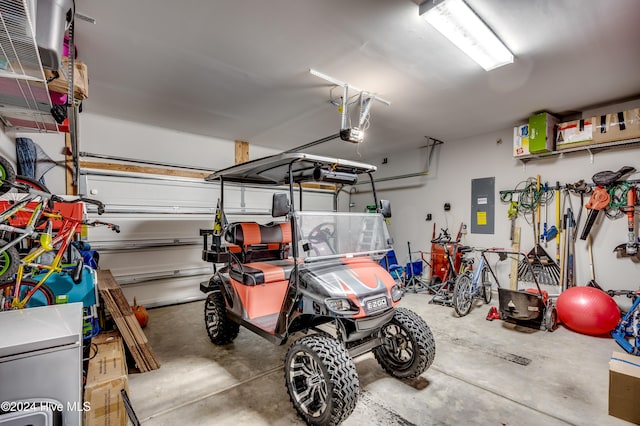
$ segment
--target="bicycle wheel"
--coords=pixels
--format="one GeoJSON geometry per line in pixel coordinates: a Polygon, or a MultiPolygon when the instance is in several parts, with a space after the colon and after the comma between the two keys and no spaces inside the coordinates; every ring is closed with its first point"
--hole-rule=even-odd
{"type": "Polygon", "coordinates": [[[5,193],[13,188],[10,184],[14,183],[16,178],[16,174],[14,169],[11,163],[4,157],[0,156],[0,179],[2,183],[0,186],[0,195],[5,193]]]}
{"type": "MultiPolygon", "coordinates": [[[[14,204],[20,201],[28,195],[28,193],[20,191],[16,188],[10,187],[5,192],[0,191],[0,200],[7,201],[11,204],[14,204]]],[[[26,176],[20,175],[15,175],[14,182],[17,183],[23,184],[33,189],[47,193],[50,193],[49,189],[44,185],[40,182],[36,180],[26,176]]]]}
{"type": "Polygon", "coordinates": [[[456,312],[461,317],[466,315],[470,312],[473,300],[472,287],[472,277],[470,273],[466,273],[464,274],[458,275],[454,284],[453,301],[453,305],[456,312]]]}
{"type": "Polygon", "coordinates": [[[482,290],[481,288],[483,298],[486,304],[490,303],[492,299],[492,290],[493,284],[492,286],[493,279],[492,275],[485,265],[482,271],[481,277],[482,279],[482,290]]]}
{"type": "MultiPolygon", "coordinates": [[[[17,271],[18,267],[20,263],[20,257],[17,250],[15,246],[11,246],[5,250],[0,253],[0,282],[12,277],[17,271]]],[[[9,243],[4,240],[0,240],[0,247],[3,247],[9,243]]]]}
{"type": "MultiPolygon", "coordinates": [[[[42,284],[34,293],[26,303],[26,307],[33,307],[51,305],[55,304],[55,296],[51,289],[44,284],[42,284]]],[[[28,292],[29,292],[38,284],[35,281],[27,279],[23,279],[20,285],[20,294],[19,296],[21,300],[25,298],[28,292]]],[[[13,293],[16,284],[15,281],[11,281],[0,284],[0,294],[11,297],[13,293]]],[[[7,302],[11,307],[11,301],[7,302]]]]}

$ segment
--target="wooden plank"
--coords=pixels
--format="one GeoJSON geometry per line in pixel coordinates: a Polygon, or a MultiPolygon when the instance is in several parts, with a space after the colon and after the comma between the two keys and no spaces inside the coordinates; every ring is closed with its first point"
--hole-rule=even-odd
{"type": "Polygon", "coordinates": [[[81,168],[127,172],[151,174],[171,176],[194,178],[205,178],[211,174],[208,172],[203,172],[184,170],[173,169],[156,167],[131,165],[115,163],[101,162],[81,161],[80,164],[81,168]]]}
{"type": "Polygon", "coordinates": [[[101,295],[114,320],[137,366],[141,372],[145,372],[159,368],[160,364],[155,355],[144,333],[132,312],[131,308],[122,291],[109,270],[98,270],[97,274],[98,287],[101,295]]]}
{"type": "Polygon", "coordinates": [[[249,161],[249,144],[248,142],[236,140],[235,143],[235,164],[243,163],[249,161]]]}
{"type": "Polygon", "coordinates": [[[73,182],[74,173],[73,160],[71,153],[71,138],[70,133],[65,133],[65,177],[66,195],[77,195],[77,189],[73,182]]]}

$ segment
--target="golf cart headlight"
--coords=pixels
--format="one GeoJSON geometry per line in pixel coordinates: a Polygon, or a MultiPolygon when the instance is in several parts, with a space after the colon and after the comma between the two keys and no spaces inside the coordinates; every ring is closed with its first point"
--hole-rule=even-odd
{"type": "Polygon", "coordinates": [[[329,310],[336,312],[344,312],[353,310],[352,306],[349,300],[345,298],[337,298],[333,299],[326,299],[325,302],[329,310]]]}
{"type": "Polygon", "coordinates": [[[398,285],[394,285],[391,289],[391,297],[394,303],[395,302],[399,301],[402,298],[403,294],[403,293],[401,289],[398,285]]]}

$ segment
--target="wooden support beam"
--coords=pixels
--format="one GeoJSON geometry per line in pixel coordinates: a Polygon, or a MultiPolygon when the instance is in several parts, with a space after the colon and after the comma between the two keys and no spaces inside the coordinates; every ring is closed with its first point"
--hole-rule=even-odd
{"type": "Polygon", "coordinates": [[[99,162],[81,161],[80,164],[81,168],[116,171],[162,175],[203,179],[211,174],[208,172],[200,172],[194,171],[173,169],[156,167],[131,165],[115,163],[99,162]]]}
{"type": "Polygon", "coordinates": [[[73,184],[74,176],[74,169],[71,145],[71,140],[70,133],[65,133],[65,179],[66,195],[77,195],[78,191],[77,187],[73,184]]]}
{"type": "Polygon", "coordinates": [[[235,140],[235,164],[243,163],[249,161],[249,143],[247,142],[235,140]]]}

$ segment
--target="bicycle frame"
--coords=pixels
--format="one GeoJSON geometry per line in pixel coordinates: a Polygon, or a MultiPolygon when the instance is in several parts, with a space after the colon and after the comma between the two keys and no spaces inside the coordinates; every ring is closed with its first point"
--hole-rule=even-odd
{"type": "MultiPolygon", "coordinates": [[[[8,249],[18,244],[23,240],[37,233],[35,225],[42,215],[43,211],[44,200],[40,197],[40,201],[38,201],[36,207],[34,208],[28,221],[24,228],[18,227],[3,223],[0,223],[0,231],[16,233],[21,235],[6,244],[0,248],[0,253],[4,252],[8,249]]],[[[27,196],[16,204],[3,212],[0,216],[0,222],[4,222],[20,211],[24,210],[27,204],[39,198],[39,195],[31,197],[27,196]]]]}
{"type": "Polygon", "coordinates": [[[33,295],[47,280],[53,273],[62,271],[61,263],[64,254],[71,242],[78,228],[83,222],[57,214],[45,213],[45,215],[51,219],[63,219],[63,225],[52,240],[52,246],[60,245],[53,260],[50,265],[39,264],[34,262],[37,258],[49,250],[45,247],[41,245],[35,250],[24,257],[21,262],[16,275],[15,285],[12,302],[12,308],[24,308],[33,295]],[[30,291],[26,293],[24,298],[20,300],[20,287],[24,274],[25,267],[33,267],[42,270],[47,270],[46,273],[30,291]]]}
{"type": "Polygon", "coordinates": [[[472,290],[474,296],[478,295],[478,291],[480,287],[479,284],[481,282],[483,269],[487,268],[490,273],[495,281],[499,287],[499,282],[486,256],[487,250],[482,250],[480,254],[480,261],[478,267],[475,272],[473,276],[472,283],[472,290]]]}

